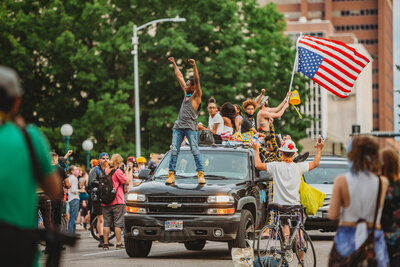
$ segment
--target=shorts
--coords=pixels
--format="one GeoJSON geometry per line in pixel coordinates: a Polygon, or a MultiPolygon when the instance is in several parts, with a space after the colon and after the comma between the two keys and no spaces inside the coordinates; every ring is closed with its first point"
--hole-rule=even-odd
{"type": "Polygon", "coordinates": [[[124,224],[124,222],[125,204],[115,204],[117,205],[107,206],[103,206],[103,211],[104,227],[111,227],[113,224],[115,228],[116,227],[123,228],[124,224]]]}
{"type": "Polygon", "coordinates": [[[102,207],[100,202],[98,201],[92,201],[92,211],[93,217],[100,215],[103,215],[103,207],[102,207]]]}
{"type": "MultiPolygon", "coordinates": [[[[346,257],[353,253],[356,249],[355,240],[356,227],[347,227],[339,226],[336,233],[334,240],[337,250],[342,257],[346,257]]],[[[375,230],[375,249],[376,259],[378,263],[378,267],[384,267],[389,266],[389,258],[383,231],[381,230],[375,230]]],[[[368,230],[369,234],[372,230],[368,230]]]]}

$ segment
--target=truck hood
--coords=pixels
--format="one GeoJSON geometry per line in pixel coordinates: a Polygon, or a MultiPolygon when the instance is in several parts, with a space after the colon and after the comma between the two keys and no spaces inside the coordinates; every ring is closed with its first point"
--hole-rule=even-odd
{"type": "Polygon", "coordinates": [[[152,180],[150,181],[143,181],[140,185],[135,187],[130,190],[130,194],[132,192],[141,194],[163,196],[206,196],[220,194],[227,194],[237,185],[233,184],[208,184],[199,186],[198,184],[185,184],[179,183],[179,179],[173,186],[169,185],[165,185],[165,181],[156,181],[152,180]]]}

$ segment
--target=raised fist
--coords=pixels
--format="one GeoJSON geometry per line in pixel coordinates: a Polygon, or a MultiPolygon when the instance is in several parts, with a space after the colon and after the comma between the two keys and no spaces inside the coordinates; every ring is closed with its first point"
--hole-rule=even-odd
{"type": "Polygon", "coordinates": [[[261,89],[261,94],[263,94],[264,95],[266,90],[265,89],[261,89]]]}
{"type": "Polygon", "coordinates": [[[189,59],[188,61],[190,65],[195,66],[195,60],[193,59],[189,59]]]}
{"type": "Polygon", "coordinates": [[[174,57],[169,57],[168,60],[172,63],[174,63],[175,62],[174,57]]]}

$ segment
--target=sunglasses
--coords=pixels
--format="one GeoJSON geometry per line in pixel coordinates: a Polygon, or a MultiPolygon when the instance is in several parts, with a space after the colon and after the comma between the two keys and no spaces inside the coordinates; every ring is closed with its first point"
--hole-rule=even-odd
{"type": "Polygon", "coordinates": [[[108,160],[110,158],[105,157],[107,158],[100,158],[103,160],[108,160]]]}

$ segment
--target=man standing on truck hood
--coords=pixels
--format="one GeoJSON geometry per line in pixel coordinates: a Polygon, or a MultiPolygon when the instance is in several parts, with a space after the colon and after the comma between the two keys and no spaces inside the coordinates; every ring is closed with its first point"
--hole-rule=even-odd
{"type": "Polygon", "coordinates": [[[193,66],[194,75],[194,79],[191,79],[185,82],[183,76],[178,67],[173,57],[167,58],[173,65],[175,74],[184,93],[184,98],[179,113],[178,118],[175,122],[173,129],[171,155],[169,166],[169,173],[165,184],[175,184],[175,173],[177,160],[181,144],[185,136],[188,139],[192,153],[194,157],[196,165],[196,170],[198,173],[198,180],[199,184],[205,184],[206,182],[204,178],[204,168],[202,162],[201,155],[198,147],[197,132],[197,119],[199,114],[201,103],[201,97],[202,93],[199,81],[199,77],[196,64],[194,59],[188,59],[189,64],[193,66]]]}

